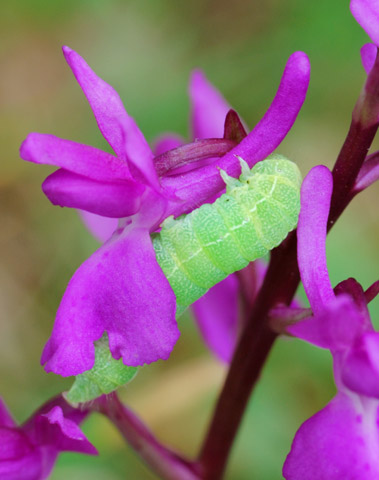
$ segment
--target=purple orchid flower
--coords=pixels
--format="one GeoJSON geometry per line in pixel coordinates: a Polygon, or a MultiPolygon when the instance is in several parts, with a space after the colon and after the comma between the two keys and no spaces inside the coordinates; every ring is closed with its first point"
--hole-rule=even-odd
{"type": "MultiPolygon", "coordinates": [[[[118,227],[110,239],[78,269],[69,283],[58,310],[52,334],[44,349],[41,361],[46,364],[45,369],[64,376],[76,375],[92,368],[94,361],[94,342],[107,332],[112,356],[117,359],[122,358],[126,365],[135,366],[168,358],[179,335],[175,317],[175,296],[156,260],[150,235],[167,216],[189,212],[221,191],[224,185],[219,172],[220,167],[235,177],[240,174],[240,165],[235,155],[241,155],[251,166],[266,157],[277,147],[293,124],[304,101],[309,81],[309,60],[303,52],[296,52],[289,58],[277,93],[269,109],[249,135],[216,162],[188,172],[175,175],[158,175],[153,154],[136,123],[126,112],[116,91],[96,75],[76,52],[64,46],[64,55],[91,106],[102,134],[113,148],[115,156],[91,147],[48,135],[31,133],[21,146],[21,157],[30,162],[54,165],[61,167],[44,181],[43,190],[53,204],[77,208],[108,218],[119,218],[118,227]]],[[[201,135],[200,120],[196,120],[198,131],[194,135],[201,135]]]]}
{"type": "Polygon", "coordinates": [[[333,184],[332,175],[325,166],[317,166],[310,171],[303,183],[301,193],[301,208],[298,226],[298,261],[302,281],[313,312],[312,316],[288,328],[290,333],[320,347],[329,349],[333,357],[335,382],[337,387],[337,393],[327,406],[304,423],[297,432],[290,452],[283,467],[284,477],[288,480],[314,480],[322,478],[330,480],[350,479],[361,480],[373,480],[379,478],[379,428],[378,424],[379,404],[379,334],[373,330],[366,304],[373,296],[365,294],[360,286],[353,278],[343,282],[333,291],[327,269],[325,248],[327,223],[333,184]]]}
{"type": "Polygon", "coordinates": [[[69,451],[95,455],[97,451],[86,438],[77,425],[86,417],[87,413],[72,409],[62,400],[45,406],[21,426],[17,426],[0,397],[0,479],[5,480],[42,480],[47,478],[53,467],[58,454],[63,451],[69,451]]]}
{"type": "MultiPolygon", "coordinates": [[[[226,362],[230,361],[237,337],[239,310],[239,293],[237,276],[233,274],[215,286],[193,305],[193,312],[200,331],[208,347],[222,360],[226,362]]],[[[209,82],[201,70],[194,70],[190,78],[189,93],[191,104],[191,123],[192,139],[223,138],[225,118],[231,108],[220,92],[209,82]]],[[[109,218],[84,211],[80,211],[82,218],[87,227],[98,240],[105,242],[113,233],[117,226],[118,220],[109,218]]],[[[159,156],[184,144],[186,140],[173,132],[162,135],[154,142],[154,155],[159,156]]]]}

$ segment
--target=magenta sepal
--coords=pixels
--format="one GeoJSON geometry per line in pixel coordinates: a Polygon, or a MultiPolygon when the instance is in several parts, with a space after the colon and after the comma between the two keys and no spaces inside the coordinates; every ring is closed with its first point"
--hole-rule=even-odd
{"type": "Polygon", "coordinates": [[[159,182],[153,164],[153,154],[141,131],[132,117],[128,115],[118,94],[112,87],[95,74],[82,57],[65,45],[63,51],[66,60],[88,100],[92,109],[101,132],[120,159],[127,161],[130,167],[134,166],[134,176],[138,171],[137,180],[146,183],[153,188],[159,190],[159,182]]]}
{"type": "Polygon", "coordinates": [[[310,72],[310,66],[308,58],[303,52],[295,52],[288,59],[278,90],[272,103],[265,115],[241,143],[231,150],[216,163],[189,172],[185,175],[163,177],[161,181],[163,188],[173,194],[183,202],[169,202],[168,213],[176,216],[189,211],[203,203],[210,197],[216,194],[224,188],[224,183],[219,173],[220,168],[224,170],[231,176],[236,177],[240,176],[240,164],[236,156],[241,156],[251,167],[257,162],[264,159],[277,148],[292,126],[304,102],[309,82],[310,72]]]}
{"type": "Polygon", "coordinates": [[[86,438],[77,425],[86,417],[87,412],[73,411],[64,404],[63,400],[58,400],[56,404],[37,412],[26,422],[18,427],[7,410],[4,402],[0,399],[0,479],[5,480],[44,480],[49,476],[59,453],[65,451],[69,451],[87,454],[96,455],[97,451],[86,438]]]}

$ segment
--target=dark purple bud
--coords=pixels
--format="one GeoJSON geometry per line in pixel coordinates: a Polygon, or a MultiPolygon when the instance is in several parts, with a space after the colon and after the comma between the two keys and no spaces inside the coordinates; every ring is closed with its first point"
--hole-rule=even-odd
{"type": "Polygon", "coordinates": [[[379,293],[379,280],[375,282],[364,292],[365,298],[367,303],[371,302],[379,293]]]}
{"type": "Polygon", "coordinates": [[[226,116],[225,120],[224,133],[224,139],[232,140],[238,144],[248,135],[238,115],[235,111],[231,109],[226,116]]]}

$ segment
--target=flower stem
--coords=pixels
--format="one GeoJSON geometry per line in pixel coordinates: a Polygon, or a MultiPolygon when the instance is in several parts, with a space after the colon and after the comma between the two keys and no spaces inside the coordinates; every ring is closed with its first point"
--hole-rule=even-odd
{"type": "MultiPolygon", "coordinates": [[[[262,287],[255,302],[254,307],[240,338],[225,382],[216,406],[212,420],[199,456],[203,480],[218,480],[222,478],[231,449],[248,401],[276,338],[277,334],[270,330],[268,320],[269,311],[279,303],[290,304],[300,280],[297,262],[297,247],[296,232],[292,232],[280,246],[271,252],[270,264],[262,287]]],[[[369,76],[363,91],[354,110],[352,123],[333,170],[334,186],[329,219],[328,230],[332,227],[352,198],[351,193],[355,181],[378,129],[379,93],[379,56],[369,76]]]]}
{"type": "Polygon", "coordinates": [[[270,309],[276,303],[289,302],[296,291],[299,279],[296,258],[296,238],[295,234],[290,234],[289,239],[272,252],[270,264],[262,287],[255,302],[253,310],[238,343],[223,389],[220,396],[204,443],[199,458],[199,462],[202,469],[202,480],[218,480],[222,477],[231,448],[251,393],[260,375],[261,371],[277,335],[270,329],[266,320],[270,309]]]}
{"type": "Polygon", "coordinates": [[[360,169],[366,157],[370,147],[378,129],[379,123],[379,55],[377,55],[374,65],[368,75],[367,79],[353,111],[352,120],[348,134],[337,159],[333,169],[333,191],[328,226],[329,230],[348,204],[352,197],[352,189],[360,169]]]}
{"type": "Polygon", "coordinates": [[[328,231],[346,207],[351,199],[351,192],[360,169],[367,155],[378,128],[378,123],[365,128],[360,122],[356,123],[353,119],[348,134],[333,169],[333,192],[330,212],[328,224],[328,231]]]}
{"type": "Polygon", "coordinates": [[[99,412],[106,416],[117,428],[126,440],[155,473],[165,480],[200,480],[197,471],[197,464],[186,460],[168,448],[162,445],[134,413],[122,404],[115,393],[100,397],[92,404],[91,409],[99,412]]]}

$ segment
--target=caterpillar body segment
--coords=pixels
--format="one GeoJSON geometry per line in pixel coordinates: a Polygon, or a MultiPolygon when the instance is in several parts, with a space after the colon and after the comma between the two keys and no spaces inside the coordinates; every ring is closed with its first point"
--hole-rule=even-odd
{"type": "Polygon", "coordinates": [[[205,204],[188,214],[175,219],[171,217],[164,221],[160,232],[153,235],[153,243],[158,262],[174,291],[177,301],[177,315],[208,291],[207,290],[230,274],[247,266],[249,262],[266,255],[268,251],[280,244],[291,230],[296,227],[300,208],[300,194],[301,176],[296,164],[279,155],[274,155],[258,163],[251,170],[241,158],[242,173],[238,180],[230,177],[224,172],[220,172],[226,184],[226,192],[212,204],[205,204]]]}

